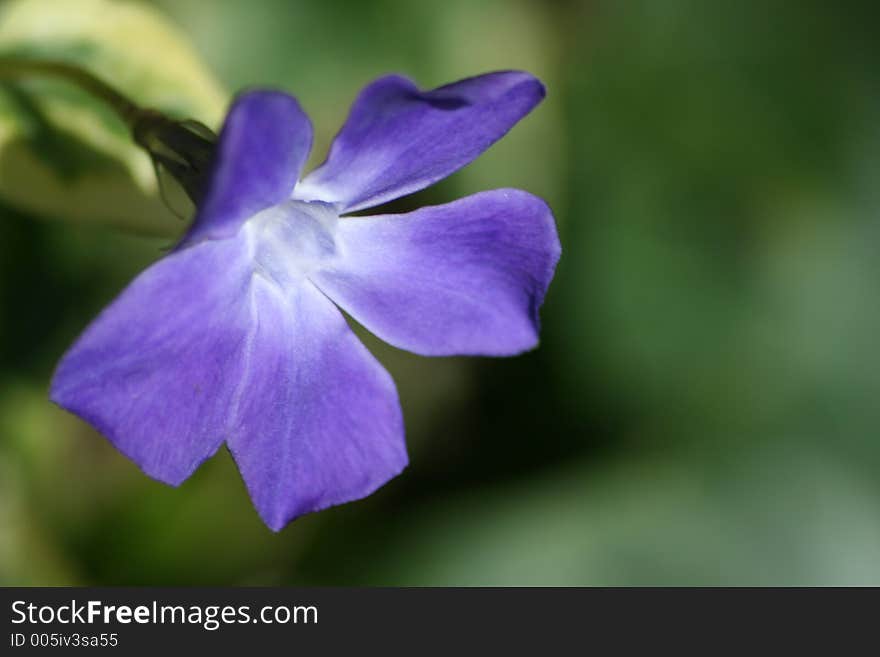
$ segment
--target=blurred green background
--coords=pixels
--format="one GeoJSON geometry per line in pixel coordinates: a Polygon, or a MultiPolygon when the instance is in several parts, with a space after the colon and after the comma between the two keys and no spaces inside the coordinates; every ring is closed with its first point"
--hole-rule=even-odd
{"type": "Polygon", "coordinates": [[[431,189],[393,204],[401,211],[495,187],[521,187],[547,199],[556,212],[564,254],[544,307],[541,349],[514,359],[425,359],[365,339],[397,381],[407,426],[411,468],[370,498],[299,519],[277,536],[262,526],[224,449],[178,490],[153,482],[83,423],[50,405],[45,396],[54,364],[87,322],[168,244],[100,228],[46,221],[3,205],[0,238],[0,584],[570,585],[575,584],[880,584],[880,374],[874,350],[880,327],[880,56],[877,3],[669,0],[591,1],[226,0],[166,0],[158,4],[184,32],[227,89],[271,84],[296,94],[315,123],[317,164],[361,85],[386,72],[404,72],[426,88],[492,69],[525,68],[547,84],[548,100],[478,161],[431,189]]]}

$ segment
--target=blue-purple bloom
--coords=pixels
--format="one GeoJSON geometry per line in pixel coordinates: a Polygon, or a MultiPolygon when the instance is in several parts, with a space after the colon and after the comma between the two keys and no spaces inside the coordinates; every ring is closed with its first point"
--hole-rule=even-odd
{"type": "Polygon", "coordinates": [[[312,125],[293,97],[273,90],[242,93],[232,105],[219,138],[215,161],[194,221],[177,248],[138,276],[94,321],[63,358],[52,381],[51,400],[92,424],[151,477],[177,486],[224,443],[230,449],[261,519],[275,531],[302,514],[364,497],[401,472],[407,462],[401,411],[393,380],[350,330],[340,308],[377,336],[396,347],[424,355],[513,355],[535,347],[538,339],[538,313],[561,251],[552,214],[545,202],[523,191],[502,188],[400,215],[345,216],[427,187],[472,161],[530,111],[545,96],[541,82],[524,72],[495,72],[423,92],[399,75],[380,78],[362,90],[323,164],[299,181],[312,141],[312,125]]]}

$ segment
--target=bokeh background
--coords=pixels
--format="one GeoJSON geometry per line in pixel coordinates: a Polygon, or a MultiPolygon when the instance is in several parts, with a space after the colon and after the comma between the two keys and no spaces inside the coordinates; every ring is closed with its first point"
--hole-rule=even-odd
{"type": "Polygon", "coordinates": [[[300,519],[277,536],[262,526],[224,449],[178,490],[153,482],[83,423],[52,406],[45,397],[54,363],[91,318],[168,244],[99,227],[54,221],[2,205],[0,224],[0,584],[558,585],[591,584],[807,585],[880,583],[880,375],[875,346],[880,330],[880,16],[875,3],[775,2],[500,0],[426,2],[329,0],[166,0],[157,4],[181,29],[227,89],[271,84],[296,94],[315,122],[317,164],[361,85],[386,71],[406,72],[426,88],[492,69],[525,68],[546,81],[548,100],[478,161],[447,180],[392,207],[405,210],[495,187],[518,186],[548,199],[557,217],[564,253],[543,312],[542,347],[514,359],[427,359],[400,352],[367,337],[368,345],[394,375],[403,402],[412,466],[371,498],[300,519]]]}

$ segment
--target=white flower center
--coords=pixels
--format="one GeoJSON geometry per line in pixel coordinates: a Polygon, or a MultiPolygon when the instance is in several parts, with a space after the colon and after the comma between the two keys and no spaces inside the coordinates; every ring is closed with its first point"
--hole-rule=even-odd
{"type": "Polygon", "coordinates": [[[244,230],[251,246],[256,273],[263,275],[281,285],[298,282],[320,266],[338,255],[335,237],[338,215],[331,204],[290,200],[259,212],[247,221],[244,230]]]}

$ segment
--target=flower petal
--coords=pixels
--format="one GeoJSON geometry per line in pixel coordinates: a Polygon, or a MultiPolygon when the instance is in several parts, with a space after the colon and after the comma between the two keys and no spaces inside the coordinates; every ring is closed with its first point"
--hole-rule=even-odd
{"type": "Polygon", "coordinates": [[[325,294],[377,336],[395,346],[424,355],[480,354],[487,355],[511,355],[534,347],[538,339],[538,312],[561,252],[551,211],[542,200],[523,191],[508,189],[480,193],[448,204],[424,208],[408,214],[343,218],[338,224],[337,243],[342,256],[310,277],[325,294]]]}
{"type": "Polygon", "coordinates": [[[237,231],[243,222],[261,210],[279,203],[289,198],[310,151],[312,140],[312,128],[308,118],[293,97],[278,91],[256,90],[238,96],[229,111],[219,138],[213,170],[209,178],[206,191],[192,225],[182,242],[183,247],[199,241],[229,237],[237,231]]]}
{"type": "Polygon", "coordinates": [[[428,91],[420,91],[411,80],[398,76],[383,77],[368,85],[354,102],[348,118],[335,140],[325,163],[305,177],[294,193],[297,198],[337,203],[343,213],[373,206],[425,188],[469,163],[507,132],[543,98],[545,93],[543,85],[527,72],[501,71],[467,79],[428,91]]]}
{"type": "Polygon", "coordinates": [[[234,402],[231,435],[227,442],[258,512],[269,527],[277,531],[297,516],[366,496],[400,472],[407,464],[401,413],[393,381],[350,330],[340,312],[309,282],[282,291],[275,282],[261,276],[255,276],[251,288],[251,330],[244,359],[247,368],[240,397],[234,402]]]}
{"type": "Polygon", "coordinates": [[[218,241],[171,253],[145,271],[92,323],[62,359],[52,380],[50,399],[90,423],[153,478],[177,486],[220,446],[227,434],[228,410],[242,374],[240,354],[247,327],[245,246],[237,241],[218,241]]]}

